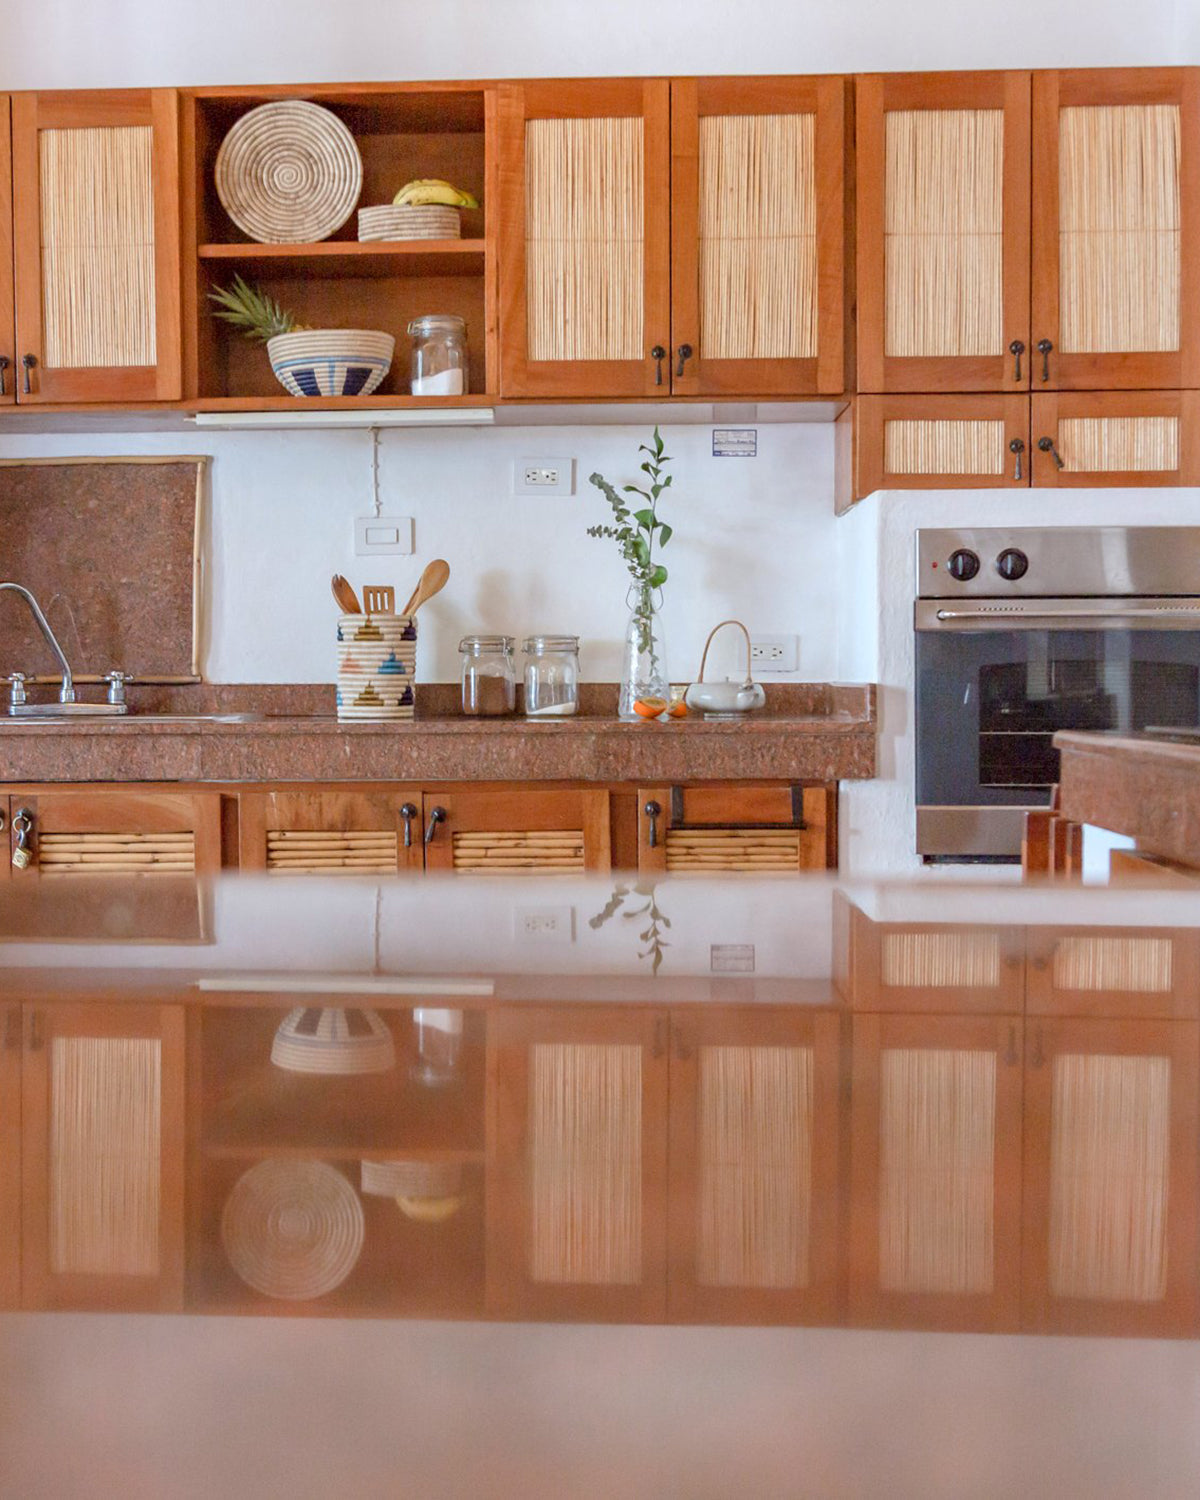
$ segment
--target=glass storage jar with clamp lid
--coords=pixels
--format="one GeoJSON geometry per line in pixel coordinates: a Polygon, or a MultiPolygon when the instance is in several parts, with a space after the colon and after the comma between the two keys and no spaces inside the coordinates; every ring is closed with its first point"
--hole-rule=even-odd
{"type": "Polygon", "coordinates": [[[527,638],[524,643],[525,663],[524,671],[525,713],[527,717],[563,717],[576,714],[578,710],[579,682],[579,637],[564,635],[538,635],[527,638]]]}
{"type": "Polygon", "coordinates": [[[514,637],[502,635],[473,635],[460,640],[462,671],[462,709],[464,714],[472,716],[500,716],[512,713],[515,708],[515,694],[514,637]]]}

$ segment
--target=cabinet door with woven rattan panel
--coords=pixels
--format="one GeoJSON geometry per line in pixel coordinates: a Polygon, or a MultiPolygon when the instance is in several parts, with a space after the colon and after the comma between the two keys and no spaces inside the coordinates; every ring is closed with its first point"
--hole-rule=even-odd
{"type": "Polygon", "coordinates": [[[505,397],[666,395],[670,390],[670,234],[669,83],[661,79],[517,83],[499,89],[498,148],[500,187],[501,389],[505,397]]]}
{"type": "Polygon", "coordinates": [[[1026,1026],[1022,1274],[1022,1326],[1029,1331],[1195,1337],[1196,1330],[1197,1075],[1200,1064],[1200,1028],[1191,1021],[1062,1019],[1029,1017],[1026,1026]]]}
{"type": "Polygon", "coordinates": [[[1020,1013],[1024,1007],[1025,981],[1025,929],[1021,926],[953,923],[875,922],[857,907],[850,914],[850,997],[853,1010],[869,1012],[946,1013],[1020,1013]]]}
{"type": "Polygon", "coordinates": [[[183,1293],[184,1015],[181,1006],[27,1004],[22,1069],[22,1305],[27,1308],[73,1308],[93,1310],[181,1310],[183,1293]]]}
{"type": "Polygon", "coordinates": [[[936,396],[906,395],[858,396],[855,405],[855,489],[859,499],[879,489],[992,488],[1025,488],[1030,484],[1029,396],[981,394],[936,396]]]}
{"type": "Polygon", "coordinates": [[[839,1277],[840,1019],[837,1013],[787,1008],[720,1008],[671,1011],[669,1313],[672,1320],[738,1323],[828,1323],[840,1320],[839,1277]]]}
{"type": "Polygon", "coordinates": [[[1190,389],[1200,385],[1200,68],[1041,71],[1033,76],[1033,280],[1032,289],[1033,389],[1190,389]]]}
{"type": "Polygon", "coordinates": [[[0,256],[0,406],[12,405],[16,400],[15,318],[12,261],[7,249],[12,242],[11,150],[10,99],[9,95],[0,95],[0,248],[3,252],[0,256]]]}
{"type": "Polygon", "coordinates": [[[567,875],[609,871],[611,864],[610,798],[607,790],[585,789],[530,790],[516,786],[512,790],[445,792],[426,790],[423,800],[425,869],[472,875],[567,875]]]}
{"type": "Polygon", "coordinates": [[[595,1321],[662,1321],[666,1305],[667,1123],[667,1016],[664,1011],[637,1007],[563,1005],[558,1007],[505,1009],[489,1012],[487,1051],[487,1307],[490,1314],[595,1321]]]}
{"type": "Polygon", "coordinates": [[[10,996],[0,1008],[0,1308],[11,1309],[20,1306],[21,1160],[21,1057],[23,1026],[22,1008],[19,999],[10,996]]]}
{"type": "Polygon", "coordinates": [[[134,402],[177,399],[181,395],[178,104],[175,90],[158,89],[99,92],[34,93],[13,95],[13,167],[18,399],[22,402],[134,402]]]}
{"type": "Polygon", "coordinates": [[[858,382],[859,391],[1015,391],[1028,389],[1030,377],[1029,287],[1030,75],[1025,72],[866,75],[856,79],[858,382]]]}
{"type": "Polygon", "coordinates": [[[56,791],[40,788],[33,795],[14,794],[9,798],[14,812],[9,834],[14,851],[24,821],[31,861],[15,875],[18,880],[71,878],[102,875],[190,876],[215,874],[221,867],[221,802],[217,793],[150,792],[119,789],[56,791]]]}
{"type": "Polygon", "coordinates": [[[1022,1021],[1018,1016],[854,1016],[851,1155],[850,1316],[856,1325],[996,1331],[1016,1329],[1020,1317],[1022,1021]]]}
{"type": "Polygon", "coordinates": [[[239,799],[239,841],[241,869],[280,874],[373,876],[423,868],[421,800],[420,788],[394,785],[380,791],[351,791],[331,788],[243,793],[239,799]]]}
{"type": "Polygon", "coordinates": [[[672,321],[671,382],[673,393],[771,395],[839,393],[846,388],[845,251],[847,132],[847,82],[842,78],[675,79],[671,86],[672,321]]]}
{"type": "Polygon", "coordinates": [[[638,870],[644,874],[793,874],[836,867],[836,787],[782,783],[759,783],[736,786],[659,786],[638,788],[638,870]]]}
{"type": "Polygon", "coordinates": [[[1194,1020],[1200,1017],[1200,933],[1196,929],[1101,927],[1030,927],[1027,931],[1027,1009],[1030,1014],[1194,1020]]]}
{"type": "Polygon", "coordinates": [[[1200,393],[1192,391],[1085,392],[1039,393],[1032,396],[1032,450],[1033,482],[1036,487],[1132,487],[1200,484],[1200,393]]]}

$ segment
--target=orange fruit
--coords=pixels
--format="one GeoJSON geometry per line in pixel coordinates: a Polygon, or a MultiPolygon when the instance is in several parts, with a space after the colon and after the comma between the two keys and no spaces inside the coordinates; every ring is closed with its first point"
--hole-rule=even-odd
{"type": "Polygon", "coordinates": [[[681,699],[672,703],[668,711],[669,717],[676,718],[686,716],[688,712],[687,704],[681,699]]]}
{"type": "Polygon", "coordinates": [[[650,697],[636,700],[633,705],[635,712],[640,716],[647,719],[653,719],[659,717],[667,707],[667,700],[660,697],[650,697]]]}

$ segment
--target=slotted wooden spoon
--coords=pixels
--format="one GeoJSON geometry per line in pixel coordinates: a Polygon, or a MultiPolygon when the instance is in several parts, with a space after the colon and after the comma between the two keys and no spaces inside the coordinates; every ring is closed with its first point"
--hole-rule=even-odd
{"type": "Polygon", "coordinates": [[[444,559],[433,559],[424,569],[417,585],[401,613],[410,616],[415,614],[420,607],[440,591],[444,587],[450,576],[450,566],[444,559]]]}
{"type": "Polygon", "coordinates": [[[395,606],[395,589],[391,586],[380,586],[364,585],[363,590],[363,603],[365,612],[369,614],[393,614],[395,606]]]}

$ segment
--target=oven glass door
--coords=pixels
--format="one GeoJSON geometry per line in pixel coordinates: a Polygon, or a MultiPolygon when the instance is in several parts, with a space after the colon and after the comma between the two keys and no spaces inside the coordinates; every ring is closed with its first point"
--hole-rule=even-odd
{"type": "Polygon", "coordinates": [[[1034,629],[990,631],[920,630],[916,637],[917,799],[918,805],[965,806],[1045,805],[1058,778],[1058,753],[1050,743],[1056,730],[1137,730],[1152,725],[1196,727],[1200,722],[1200,631],[1139,629],[1034,629]]]}

